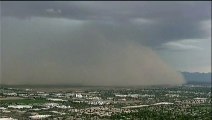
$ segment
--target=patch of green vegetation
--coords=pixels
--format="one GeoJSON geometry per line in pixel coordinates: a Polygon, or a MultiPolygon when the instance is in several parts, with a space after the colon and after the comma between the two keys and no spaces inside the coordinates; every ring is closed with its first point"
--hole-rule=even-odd
{"type": "Polygon", "coordinates": [[[17,104],[21,105],[21,104],[25,105],[34,104],[41,104],[49,102],[45,99],[18,99],[16,100],[1,100],[0,102],[1,104],[5,104],[12,105],[17,104]]]}

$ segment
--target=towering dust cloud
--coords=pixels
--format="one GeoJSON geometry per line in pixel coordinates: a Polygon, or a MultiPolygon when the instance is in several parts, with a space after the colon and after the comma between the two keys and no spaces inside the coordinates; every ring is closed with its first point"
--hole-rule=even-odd
{"type": "Polygon", "coordinates": [[[49,27],[43,27],[41,32],[34,28],[31,33],[25,34],[23,33],[28,29],[32,29],[29,27],[17,34],[25,35],[20,37],[18,35],[12,39],[9,35],[5,34],[3,37],[2,46],[2,83],[5,84],[68,84],[72,85],[73,84],[101,86],[123,86],[156,85],[176,85],[184,83],[182,76],[160,59],[160,57],[149,47],[133,40],[134,33],[130,33],[130,31],[125,31],[120,27],[106,27],[103,25],[87,25],[78,26],[75,31],[69,31],[66,29],[61,30],[55,26],[54,30],[49,30],[49,27]]]}

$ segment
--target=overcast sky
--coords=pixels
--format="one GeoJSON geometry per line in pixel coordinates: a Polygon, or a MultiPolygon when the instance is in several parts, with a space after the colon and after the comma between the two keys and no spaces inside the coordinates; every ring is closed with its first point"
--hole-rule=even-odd
{"type": "MultiPolygon", "coordinates": [[[[140,50],[140,55],[137,60],[144,61],[144,64],[161,67],[169,66],[164,71],[171,69],[175,71],[204,72],[211,72],[211,1],[200,1],[190,2],[180,1],[176,2],[162,1],[97,1],[65,1],[61,2],[43,1],[37,1],[9,2],[3,1],[1,5],[1,50],[2,54],[1,58],[3,67],[2,68],[3,75],[8,76],[16,73],[16,77],[22,75],[29,70],[34,71],[32,76],[23,77],[26,79],[30,78],[38,71],[49,68],[44,66],[50,66],[54,69],[59,67],[63,67],[66,75],[69,68],[63,66],[71,66],[79,71],[91,69],[89,65],[98,63],[98,69],[94,68],[93,74],[103,66],[114,66],[108,62],[114,59],[109,59],[111,55],[120,56],[116,59],[126,59],[129,57],[136,58],[133,53],[140,50]],[[145,56],[150,59],[161,59],[150,64],[148,62],[149,60],[143,60],[145,56]],[[121,55],[123,51],[131,51],[128,56],[121,55]],[[15,70],[7,74],[7,70],[15,70]],[[20,69],[22,70],[13,69],[14,67],[20,69]],[[133,46],[132,50],[129,46],[133,46]],[[100,57],[102,61],[100,63],[100,57]],[[162,66],[158,64],[163,64],[162,66]],[[29,65],[26,64],[35,64],[29,65]]],[[[131,59],[122,63],[125,64],[135,60],[131,59]]],[[[124,68],[120,68],[122,60],[116,70],[124,68]]],[[[143,70],[150,68],[145,66],[143,70]]],[[[89,72],[84,77],[88,76],[89,72]]],[[[123,74],[121,72],[117,74],[123,74]]],[[[75,78],[77,78],[77,72],[75,78]]]]}

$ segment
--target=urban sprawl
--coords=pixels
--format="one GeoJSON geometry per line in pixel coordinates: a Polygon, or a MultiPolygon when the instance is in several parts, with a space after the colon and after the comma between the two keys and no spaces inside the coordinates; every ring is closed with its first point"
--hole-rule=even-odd
{"type": "Polygon", "coordinates": [[[48,88],[44,89],[38,88],[25,88],[5,87],[1,87],[0,92],[0,120],[27,120],[31,119],[54,120],[173,120],[177,119],[182,120],[210,120],[212,116],[211,101],[211,86],[191,85],[182,85],[184,86],[168,87],[157,87],[141,88],[137,87],[127,88],[123,88],[91,87],[82,87],[67,89],[58,89],[48,88]]]}

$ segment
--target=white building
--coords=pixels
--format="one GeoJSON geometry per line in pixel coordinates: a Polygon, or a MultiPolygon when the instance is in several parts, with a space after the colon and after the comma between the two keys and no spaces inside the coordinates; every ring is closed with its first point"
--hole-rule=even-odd
{"type": "Polygon", "coordinates": [[[65,109],[72,108],[70,106],[61,105],[59,106],[55,106],[58,108],[65,109]]]}
{"type": "Polygon", "coordinates": [[[194,98],[194,102],[197,103],[205,103],[207,99],[208,98],[200,98],[196,97],[198,98],[194,98]]]}
{"type": "Polygon", "coordinates": [[[48,108],[50,108],[55,107],[60,105],[57,103],[45,103],[44,106],[48,108]]]}
{"type": "Polygon", "coordinates": [[[0,110],[6,110],[6,108],[4,107],[0,107],[0,110]]]}
{"type": "Polygon", "coordinates": [[[175,103],[165,102],[162,102],[153,104],[154,105],[168,105],[173,104],[175,103]]]}
{"type": "Polygon", "coordinates": [[[127,95],[115,94],[116,97],[127,97],[127,95]]]}
{"type": "Polygon", "coordinates": [[[11,105],[7,107],[9,108],[20,109],[27,108],[28,109],[33,107],[34,106],[26,105],[11,105]]]}
{"type": "Polygon", "coordinates": [[[32,116],[29,116],[30,119],[42,119],[50,117],[52,115],[36,115],[32,116]]]}
{"type": "Polygon", "coordinates": [[[17,96],[17,93],[3,93],[4,95],[13,96],[17,96]]]}
{"type": "Polygon", "coordinates": [[[77,98],[82,98],[83,97],[82,94],[79,93],[74,96],[77,98]]]}

